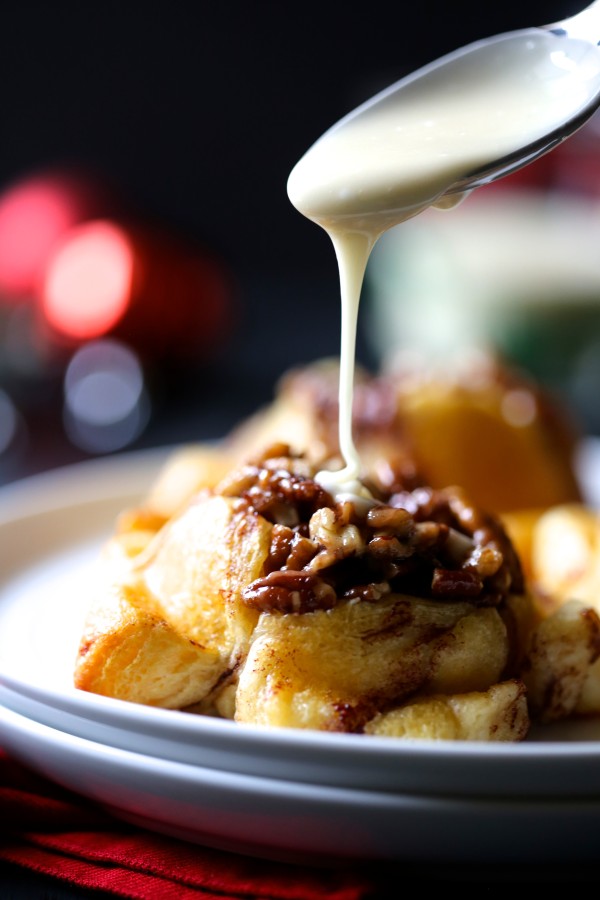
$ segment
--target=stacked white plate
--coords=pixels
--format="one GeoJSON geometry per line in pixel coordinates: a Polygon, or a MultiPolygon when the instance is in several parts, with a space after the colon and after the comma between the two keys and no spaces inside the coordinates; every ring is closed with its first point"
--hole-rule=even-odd
{"type": "MultiPolygon", "coordinates": [[[[179,712],[144,707],[78,691],[72,685],[73,664],[90,590],[92,567],[119,511],[139,500],[169,450],[127,454],[74,466],[18,482],[0,490],[0,744],[36,771],[110,809],[116,816],[150,829],[211,846],[273,858],[316,862],[334,859],[489,862],[589,861],[597,857],[597,830],[600,826],[600,722],[573,723],[537,731],[521,744],[403,741],[362,736],[256,728],[179,712]]],[[[600,446],[591,440],[581,448],[581,474],[593,503],[598,499],[600,446]]]]}

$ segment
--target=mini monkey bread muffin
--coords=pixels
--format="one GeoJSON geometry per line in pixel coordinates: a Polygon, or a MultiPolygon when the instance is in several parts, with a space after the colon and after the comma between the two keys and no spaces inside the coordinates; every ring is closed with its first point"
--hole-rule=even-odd
{"type": "Polygon", "coordinates": [[[125,512],[104,551],[103,578],[89,612],[76,661],[75,684],[81,689],[136,702],[225,717],[243,723],[402,737],[511,741],[523,740],[531,721],[522,670],[539,617],[526,588],[519,560],[499,519],[472,505],[463,490],[406,487],[401,480],[385,488],[369,480],[373,503],[337,502],[315,479],[317,464],[284,445],[275,445],[262,455],[233,467],[221,481],[199,490],[187,504],[164,522],[145,508],[125,512]]]}
{"type": "Polygon", "coordinates": [[[363,467],[361,478],[372,499],[337,502],[319,483],[317,472],[341,467],[337,437],[338,364],[327,359],[285,376],[271,405],[242,423],[219,445],[190,445],[172,453],[139,507],[123,511],[105,547],[75,665],[74,682],[78,688],[132,702],[227,718],[242,723],[407,738],[520,742],[533,724],[600,712],[600,612],[589,598],[563,595],[550,602],[532,577],[534,527],[546,509],[581,498],[572,466],[575,433],[542,392],[489,358],[468,385],[455,373],[443,382],[424,370],[374,376],[358,370],[353,427],[363,467]],[[507,394],[530,410],[511,420],[503,406],[507,394]]]}

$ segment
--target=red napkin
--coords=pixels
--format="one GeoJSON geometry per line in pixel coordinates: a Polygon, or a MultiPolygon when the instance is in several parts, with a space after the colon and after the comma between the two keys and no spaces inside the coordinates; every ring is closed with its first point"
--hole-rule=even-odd
{"type": "Polygon", "coordinates": [[[35,774],[0,750],[0,859],[85,889],[95,888],[113,895],[138,900],[184,900],[201,897],[207,900],[361,900],[373,894],[374,884],[364,872],[351,868],[311,868],[259,860],[198,846],[148,832],[118,821],[85,799],[35,774]]]}

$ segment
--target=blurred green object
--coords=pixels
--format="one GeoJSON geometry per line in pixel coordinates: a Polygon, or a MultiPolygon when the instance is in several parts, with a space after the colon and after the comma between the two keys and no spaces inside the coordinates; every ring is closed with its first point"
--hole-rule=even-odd
{"type": "Polygon", "coordinates": [[[383,235],[375,248],[367,271],[365,305],[366,327],[376,355],[384,364],[399,353],[410,351],[439,360],[474,349],[492,351],[521,368],[563,397],[589,433],[600,432],[600,263],[600,201],[554,192],[522,189],[474,193],[453,211],[430,210],[383,235]]]}

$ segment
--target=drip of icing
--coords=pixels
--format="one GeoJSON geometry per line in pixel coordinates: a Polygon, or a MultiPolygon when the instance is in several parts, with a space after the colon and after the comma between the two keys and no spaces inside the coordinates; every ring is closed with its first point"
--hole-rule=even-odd
{"type": "Polygon", "coordinates": [[[325,133],[296,164],[288,179],[288,194],[296,209],[326,230],[334,245],[339,270],[341,301],[341,334],[339,404],[339,443],[344,465],[341,470],[319,472],[316,479],[337,498],[368,502],[370,495],[360,481],[361,461],[352,437],[352,411],[357,320],[362,285],[371,250],[382,233],[432,206],[446,209],[455,206],[466,194],[446,192],[473,172],[482,170],[493,161],[507,156],[552,131],[582,108],[600,80],[600,51],[589,42],[560,37],[548,31],[529,29],[475,44],[425,67],[364,104],[325,133]]]}

